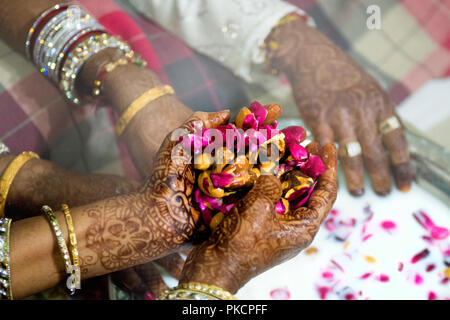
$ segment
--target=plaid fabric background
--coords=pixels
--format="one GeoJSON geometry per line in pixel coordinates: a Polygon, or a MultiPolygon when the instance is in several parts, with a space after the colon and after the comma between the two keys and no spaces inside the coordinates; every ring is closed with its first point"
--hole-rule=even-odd
{"type": "MultiPolygon", "coordinates": [[[[302,8],[315,19],[318,29],[325,33],[353,57],[369,72],[374,75],[389,93],[394,103],[399,103],[430,79],[450,76],[450,0],[433,1],[411,0],[398,1],[386,0],[290,0],[289,2],[302,8]],[[375,3],[381,7],[382,30],[369,31],[366,26],[366,7],[375,3]]],[[[0,41],[0,139],[6,142],[15,154],[25,150],[32,150],[44,157],[70,168],[84,172],[104,172],[137,176],[136,172],[124,146],[114,138],[113,127],[116,118],[108,108],[97,108],[93,106],[75,107],[67,105],[55,87],[41,76],[31,64],[0,41]]],[[[132,45],[134,49],[150,62],[149,67],[153,69],[163,81],[172,85],[183,102],[192,109],[211,111],[225,108],[238,109],[252,100],[279,102],[285,108],[284,117],[299,117],[285,80],[281,79],[279,87],[268,87],[263,84],[249,85],[233,76],[229,71],[209,59],[195,53],[178,39],[151,22],[133,12],[125,0],[80,0],[107,28],[115,34],[119,34],[132,45]]]]}

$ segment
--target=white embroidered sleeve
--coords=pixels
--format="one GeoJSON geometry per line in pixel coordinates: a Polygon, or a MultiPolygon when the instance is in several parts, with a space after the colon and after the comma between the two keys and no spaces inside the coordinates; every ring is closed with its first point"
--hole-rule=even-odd
{"type": "MultiPolygon", "coordinates": [[[[260,70],[265,60],[265,51],[263,47],[264,40],[278,21],[286,15],[293,12],[306,16],[305,12],[290,4],[279,0],[129,0],[135,9],[182,39],[192,48],[218,61],[249,82],[253,80],[253,73],[260,70]]],[[[308,23],[313,24],[312,19],[308,19],[308,23]]]]}

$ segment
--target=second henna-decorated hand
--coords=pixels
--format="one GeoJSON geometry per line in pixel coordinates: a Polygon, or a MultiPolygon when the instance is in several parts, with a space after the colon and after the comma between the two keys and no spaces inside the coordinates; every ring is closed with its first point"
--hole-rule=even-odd
{"type": "Polygon", "coordinates": [[[318,230],[321,223],[330,210],[336,198],[337,186],[337,155],[334,145],[329,144],[320,149],[317,143],[311,143],[307,148],[309,152],[320,155],[326,166],[326,171],[319,179],[316,187],[306,207],[302,207],[286,215],[276,214],[274,208],[281,195],[281,185],[278,179],[273,176],[264,175],[259,178],[253,188],[222,221],[208,240],[193,250],[188,257],[179,283],[198,282],[218,286],[230,292],[234,293],[253,277],[276,265],[293,257],[310,244],[318,230]]]}
{"type": "Polygon", "coordinates": [[[286,74],[292,86],[294,96],[302,117],[318,142],[323,144],[335,141],[339,143],[339,154],[348,189],[351,194],[358,196],[364,194],[364,165],[368,171],[374,191],[381,195],[389,194],[391,187],[389,161],[385,148],[389,153],[395,181],[398,188],[404,191],[408,190],[412,179],[407,142],[402,127],[398,128],[385,134],[381,133],[380,126],[385,120],[397,116],[386,92],[379,86],[375,79],[368,74],[349,56],[318,30],[310,27],[300,20],[295,20],[273,30],[267,41],[270,48],[270,61],[272,66],[286,74]],[[360,143],[362,154],[349,157],[346,153],[346,145],[350,142],[360,143]]]}

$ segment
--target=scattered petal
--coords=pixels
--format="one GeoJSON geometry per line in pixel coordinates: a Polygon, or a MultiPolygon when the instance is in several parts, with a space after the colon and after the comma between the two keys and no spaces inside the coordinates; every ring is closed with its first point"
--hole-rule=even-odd
{"type": "Polygon", "coordinates": [[[376,259],[373,257],[368,255],[366,256],[365,257],[366,262],[371,263],[376,263],[376,259]]]}
{"type": "Polygon", "coordinates": [[[399,262],[398,269],[399,273],[400,272],[403,270],[404,266],[403,262],[399,262]]]}
{"type": "Polygon", "coordinates": [[[435,294],[433,291],[430,291],[428,294],[428,300],[436,300],[437,298],[436,292],[435,294]]]}
{"type": "Polygon", "coordinates": [[[421,285],[424,281],[423,277],[419,274],[416,274],[414,280],[415,284],[417,285],[421,285]]]}
{"type": "Polygon", "coordinates": [[[434,270],[436,267],[434,264],[429,264],[426,268],[426,272],[430,272],[434,270]]]}
{"type": "Polygon", "coordinates": [[[369,272],[364,274],[359,278],[365,280],[369,278],[372,274],[373,273],[369,272]]]}
{"type": "Polygon", "coordinates": [[[275,289],[270,292],[270,297],[274,300],[289,300],[291,296],[290,291],[286,288],[277,288],[279,289],[275,289]]]}
{"type": "Polygon", "coordinates": [[[156,297],[151,293],[147,291],[146,293],[145,291],[145,300],[156,300],[156,297]]]}
{"type": "Polygon", "coordinates": [[[450,267],[449,267],[444,270],[444,274],[446,278],[450,278],[450,267]]]}
{"type": "Polygon", "coordinates": [[[320,299],[324,300],[326,299],[328,294],[331,290],[331,288],[323,286],[321,286],[317,288],[320,298],[320,299]]]}
{"type": "Polygon", "coordinates": [[[381,282],[388,282],[390,279],[388,275],[384,274],[380,274],[380,275],[376,277],[376,281],[377,280],[381,282]]]}
{"type": "Polygon", "coordinates": [[[305,254],[310,255],[316,254],[318,251],[319,250],[315,247],[310,247],[305,250],[305,254]]]}
{"type": "Polygon", "coordinates": [[[392,221],[388,220],[384,220],[386,221],[381,222],[381,226],[384,230],[388,231],[392,230],[396,228],[396,224],[392,221]]]}
{"type": "Polygon", "coordinates": [[[414,264],[423,259],[427,257],[430,253],[431,252],[427,249],[425,249],[423,250],[412,257],[411,262],[413,264],[414,264]]]}

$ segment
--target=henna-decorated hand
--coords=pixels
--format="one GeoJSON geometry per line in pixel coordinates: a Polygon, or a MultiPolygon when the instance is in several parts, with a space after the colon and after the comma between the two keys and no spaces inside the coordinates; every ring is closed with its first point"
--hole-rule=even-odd
{"type": "Polygon", "coordinates": [[[315,190],[312,194],[307,207],[301,207],[287,215],[276,214],[274,208],[281,195],[281,186],[279,180],[273,176],[264,175],[259,178],[253,188],[222,221],[209,239],[194,249],[188,257],[182,274],[181,283],[194,281],[217,286],[234,293],[253,277],[262,272],[284,261],[293,257],[310,244],[318,230],[321,223],[330,210],[336,198],[337,186],[337,153],[333,144],[329,144],[322,148],[316,143],[311,143],[307,148],[309,152],[320,155],[328,169],[318,180],[315,190]]]}
{"type": "Polygon", "coordinates": [[[195,178],[192,155],[184,152],[179,140],[182,134],[190,134],[199,129],[213,128],[228,122],[230,115],[229,111],[215,112],[217,113],[196,112],[179,128],[175,130],[167,136],[159,150],[157,155],[153,172],[147,181],[141,193],[151,206],[156,207],[161,223],[167,223],[171,230],[172,236],[181,244],[185,243],[192,235],[194,231],[196,223],[199,217],[192,209],[192,195],[195,178]]]}
{"type": "Polygon", "coordinates": [[[389,163],[383,143],[389,152],[396,185],[400,190],[408,191],[412,180],[407,143],[402,127],[381,136],[379,128],[383,121],[395,115],[395,111],[386,93],[371,76],[366,73],[356,62],[336,46],[324,35],[317,30],[308,26],[300,20],[296,20],[275,29],[267,39],[268,46],[272,48],[270,58],[272,66],[286,73],[290,81],[302,117],[317,141],[322,144],[338,141],[339,145],[339,154],[349,192],[357,196],[364,194],[364,163],[369,174],[374,191],[382,196],[390,192],[391,186],[389,163]],[[347,157],[345,145],[350,142],[359,142],[362,149],[362,156],[347,157]]]}
{"type": "Polygon", "coordinates": [[[112,275],[112,279],[116,285],[117,285],[122,289],[129,292],[141,295],[146,295],[151,294],[155,298],[159,296],[162,292],[168,288],[166,284],[161,276],[160,272],[155,265],[159,266],[166,270],[170,275],[176,279],[180,279],[181,273],[184,263],[184,259],[177,253],[163,257],[160,259],[114,273],[112,275]]]}

